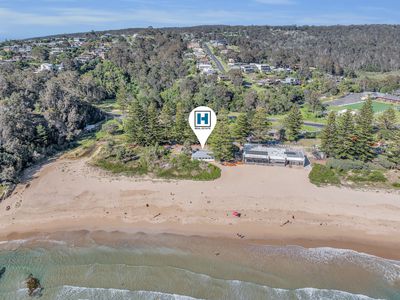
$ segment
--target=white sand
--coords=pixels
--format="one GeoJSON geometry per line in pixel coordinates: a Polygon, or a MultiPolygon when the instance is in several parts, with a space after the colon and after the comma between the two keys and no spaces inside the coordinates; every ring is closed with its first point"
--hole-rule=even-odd
{"type": "Polygon", "coordinates": [[[216,181],[208,182],[147,180],[111,175],[87,165],[85,159],[75,160],[60,159],[46,165],[37,171],[31,181],[18,186],[13,195],[0,204],[0,235],[5,237],[13,233],[68,231],[80,229],[161,232],[237,237],[237,233],[253,239],[264,239],[293,242],[297,240],[320,241],[318,245],[324,245],[326,240],[378,245],[400,250],[400,194],[374,191],[359,191],[334,187],[318,188],[309,183],[307,170],[278,167],[252,166],[222,167],[222,177],[216,181]],[[231,215],[234,210],[242,214],[240,218],[231,215]],[[11,206],[10,210],[6,212],[6,206],[11,206]]]}

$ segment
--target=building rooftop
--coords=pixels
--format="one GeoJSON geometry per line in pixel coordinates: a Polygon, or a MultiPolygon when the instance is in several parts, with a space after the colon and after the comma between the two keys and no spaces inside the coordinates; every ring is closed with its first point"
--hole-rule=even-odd
{"type": "Polygon", "coordinates": [[[203,159],[212,160],[214,159],[214,155],[211,151],[205,150],[199,150],[193,153],[192,154],[192,159],[205,160],[203,159]]]}
{"type": "Polygon", "coordinates": [[[400,102],[400,97],[394,95],[381,93],[377,92],[365,92],[361,93],[352,93],[340,98],[339,98],[335,100],[329,101],[326,103],[332,106],[343,106],[356,103],[365,101],[368,97],[379,99],[387,100],[395,102],[400,102]]]}
{"type": "Polygon", "coordinates": [[[244,156],[249,157],[259,158],[264,157],[268,157],[271,159],[281,159],[300,160],[304,160],[305,156],[304,152],[299,149],[293,149],[282,147],[273,147],[268,145],[254,144],[245,144],[244,149],[244,156]]]}

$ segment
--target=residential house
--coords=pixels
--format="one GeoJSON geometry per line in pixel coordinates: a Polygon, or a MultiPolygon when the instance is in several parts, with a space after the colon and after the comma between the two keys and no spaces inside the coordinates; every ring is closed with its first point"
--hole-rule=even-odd
{"type": "Polygon", "coordinates": [[[246,74],[255,73],[257,69],[254,65],[245,65],[241,66],[242,73],[243,71],[246,74]]]}
{"type": "Polygon", "coordinates": [[[58,65],[56,65],[48,63],[44,63],[40,65],[40,66],[35,73],[38,73],[46,71],[51,71],[49,72],[56,71],[62,71],[64,69],[64,65],[62,63],[58,65]]]}
{"type": "Polygon", "coordinates": [[[43,63],[43,65],[42,63],[37,71],[36,71],[37,73],[45,71],[53,71],[55,70],[55,66],[53,64],[47,63],[43,63]]]}
{"type": "Polygon", "coordinates": [[[219,80],[222,81],[229,81],[229,76],[222,74],[221,73],[218,77],[219,80]]]}
{"type": "Polygon", "coordinates": [[[271,72],[271,67],[269,65],[265,64],[255,64],[256,68],[257,66],[258,71],[263,73],[267,73],[271,72]]]}
{"type": "Polygon", "coordinates": [[[210,162],[215,161],[215,159],[214,155],[211,151],[203,150],[199,150],[193,153],[192,154],[191,159],[193,160],[197,160],[210,162]]]}
{"type": "Polygon", "coordinates": [[[85,53],[81,55],[76,58],[77,61],[82,64],[86,63],[94,59],[95,59],[95,55],[91,53],[85,53]]]}
{"type": "Polygon", "coordinates": [[[281,81],[283,84],[294,85],[300,85],[300,80],[296,79],[297,78],[287,77],[286,79],[281,81]]]}

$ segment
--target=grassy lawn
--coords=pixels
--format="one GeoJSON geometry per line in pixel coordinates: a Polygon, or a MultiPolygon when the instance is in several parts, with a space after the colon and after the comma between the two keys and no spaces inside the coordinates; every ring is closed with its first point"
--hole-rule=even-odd
{"type": "MultiPolygon", "coordinates": [[[[324,124],[326,124],[326,119],[325,117],[319,118],[321,117],[316,117],[314,113],[310,112],[309,112],[307,107],[301,107],[300,110],[302,114],[303,118],[303,121],[307,121],[315,123],[324,124]]],[[[273,119],[282,120],[283,121],[287,114],[281,114],[279,115],[272,115],[269,117],[273,119]]]]}
{"type": "MultiPolygon", "coordinates": [[[[383,112],[384,111],[388,109],[392,106],[394,106],[396,110],[400,109],[400,106],[398,105],[394,105],[389,103],[377,101],[373,101],[372,103],[374,112],[377,113],[383,112]]],[[[360,110],[364,103],[362,102],[359,103],[351,104],[350,105],[338,106],[334,106],[330,107],[330,110],[334,111],[338,111],[346,109],[353,110],[360,110]]]]}
{"type": "Polygon", "coordinates": [[[303,125],[301,129],[302,130],[308,132],[319,132],[322,130],[320,129],[312,126],[304,125],[303,125]]]}
{"type": "Polygon", "coordinates": [[[308,108],[309,107],[304,106],[300,108],[303,118],[304,119],[302,120],[316,123],[325,124],[326,122],[326,118],[324,117],[316,117],[314,113],[309,111],[308,108]]]}

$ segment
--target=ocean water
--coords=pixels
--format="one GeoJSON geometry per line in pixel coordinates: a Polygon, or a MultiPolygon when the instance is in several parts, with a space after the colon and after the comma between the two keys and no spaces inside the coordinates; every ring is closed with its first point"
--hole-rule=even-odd
{"type": "Polygon", "coordinates": [[[45,236],[38,236],[23,240],[0,242],[0,268],[5,267],[6,271],[0,279],[0,299],[4,300],[29,299],[24,281],[31,273],[40,280],[43,288],[42,299],[76,300],[81,299],[101,300],[150,299],[308,299],[400,299],[400,262],[381,258],[349,250],[329,248],[316,248],[308,249],[297,246],[288,246],[284,247],[255,244],[245,241],[228,240],[160,234],[156,235],[95,232],[62,233],[45,236]]]}

